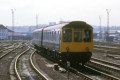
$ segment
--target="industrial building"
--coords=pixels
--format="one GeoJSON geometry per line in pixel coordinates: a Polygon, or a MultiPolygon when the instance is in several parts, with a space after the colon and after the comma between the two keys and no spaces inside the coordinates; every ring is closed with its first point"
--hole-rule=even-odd
{"type": "MultiPolygon", "coordinates": [[[[109,37],[112,37],[114,41],[115,40],[119,40],[120,38],[120,30],[110,30],[109,33],[109,37]]],[[[102,35],[101,39],[100,36],[100,32],[99,31],[95,31],[97,32],[94,32],[94,39],[99,39],[105,40],[106,34],[103,30],[101,33],[102,35]]]]}

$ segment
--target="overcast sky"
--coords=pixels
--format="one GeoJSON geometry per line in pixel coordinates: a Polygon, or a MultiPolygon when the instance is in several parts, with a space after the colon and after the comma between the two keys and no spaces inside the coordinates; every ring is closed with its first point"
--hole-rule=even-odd
{"type": "Polygon", "coordinates": [[[120,0],[0,0],[0,24],[2,24],[6,26],[11,26],[12,24],[12,18],[11,9],[15,9],[15,24],[16,26],[29,25],[34,25],[36,24],[36,20],[35,19],[37,14],[39,15],[39,19],[38,23],[41,24],[47,24],[50,22],[57,22],[61,19],[60,18],[63,20],[68,21],[80,20],[85,21],[90,24],[93,25],[99,25],[99,16],[101,16],[102,24],[102,25],[106,26],[107,24],[107,14],[106,9],[111,9],[110,14],[110,26],[117,25],[115,26],[120,26],[120,0]]]}

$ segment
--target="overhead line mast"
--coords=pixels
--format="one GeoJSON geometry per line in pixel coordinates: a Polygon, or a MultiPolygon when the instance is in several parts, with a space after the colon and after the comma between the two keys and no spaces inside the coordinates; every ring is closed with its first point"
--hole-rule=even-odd
{"type": "Polygon", "coordinates": [[[107,35],[105,36],[109,37],[109,16],[111,9],[106,9],[107,13],[107,35]]]}
{"type": "Polygon", "coordinates": [[[14,38],[13,39],[14,33],[14,11],[16,10],[12,9],[11,8],[12,16],[12,32],[13,30],[11,39],[13,40],[14,38]]]}
{"type": "Polygon", "coordinates": [[[38,14],[36,14],[36,29],[38,29],[38,14]]]}
{"type": "Polygon", "coordinates": [[[103,38],[102,37],[102,33],[101,24],[101,16],[99,16],[99,28],[100,30],[99,35],[99,39],[103,38]]]}

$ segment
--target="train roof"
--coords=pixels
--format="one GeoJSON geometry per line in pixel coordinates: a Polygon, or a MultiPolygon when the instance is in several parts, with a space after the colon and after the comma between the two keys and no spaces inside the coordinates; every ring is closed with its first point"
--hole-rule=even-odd
{"type": "Polygon", "coordinates": [[[51,26],[49,26],[42,28],[34,30],[34,32],[37,32],[43,30],[41,29],[48,30],[59,31],[60,29],[65,28],[92,28],[93,29],[91,25],[87,24],[86,22],[80,21],[71,21],[73,22],[68,22],[64,23],[51,26]]]}
{"type": "Polygon", "coordinates": [[[34,32],[42,31],[43,28],[39,28],[41,29],[35,29],[34,32]]]}
{"type": "Polygon", "coordinates": [[[85,22],[81,21],[73,21],[68,24],[63,27],[70,28],[91,28],[93,27],[85,22]]]}
{"type": "Polygon", "coordinates": [[[92,28],[93,30],[93,27],[85,22],[81,21],[71,21],[73,22],[68,22],[64,23],[51,26],[49,26],[43,29],[46,30],[55,30],[63,28],[92,28]]]}
{"type": "Polygon", "coordinates": [[[46,30],[54,30],[54,31],[58,30],[59,31],[61,29],[63,29],[61,28],[69,23],[61,23],[63,24],[52,25],[54,26],[49,26],[43,29],[46,30]]]}

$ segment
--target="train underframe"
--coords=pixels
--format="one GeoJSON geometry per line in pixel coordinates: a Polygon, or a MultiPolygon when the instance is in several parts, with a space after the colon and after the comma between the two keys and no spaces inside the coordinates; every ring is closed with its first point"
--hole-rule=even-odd
{"type": "Polygon", "coordinates": [[[63,52],[63,53],[55,51],[56,50],[50,50],[46,48],[35,46],[35,48],[36,48],[38,53],[40,53],[44,55],[46,55],[50,57],[51,57],[58,62],[65,63],[68,61],[69,61],[71,65],[75,65],[81,63],[83,64],[81,65],[83,65],[90,60],[90,59],[92,55],[92,53],[90,52],[63,52]]]}
{"type": "Polygon", "coordinates": [[[82,63],[82,65],[83,65],[90,60],[90,59],[92,55],[92,53],[90,52],[66,52],[61,54],[62,58],[62,60],[66,62],[66,61],[70,61],[71,65],[82,63]]]}

